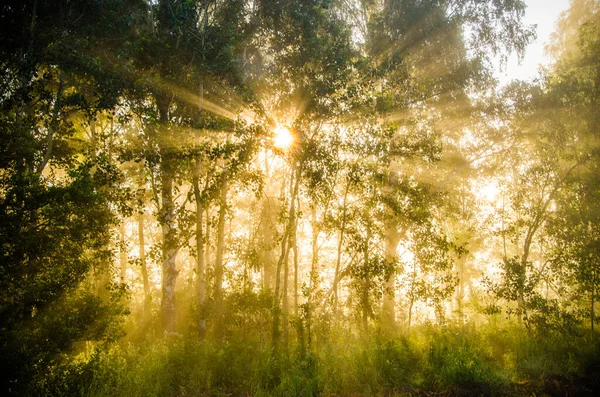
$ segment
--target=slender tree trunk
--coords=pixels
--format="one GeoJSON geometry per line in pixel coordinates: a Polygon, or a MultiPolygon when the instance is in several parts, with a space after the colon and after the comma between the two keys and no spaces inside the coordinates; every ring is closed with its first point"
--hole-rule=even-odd
{"type": "Polygon", "coordinates": [[[298,246],[297,241],[295,241],[292,247],[293,251],[294,274],[294,314],[296,315],[298,314],[299,300],[298,285],[299,269],[298,246]]]}
{"type": "Polygon", "coordinates": [[[523,254],[521,258],[521,262],[519,272],[518,295],[519,297],[518,304],[520,312],[522,313],[529,336],[531,336],[532,332],[525,300],[524,289],[527,278],[527,262],[534,231],[530,228],[528,232],[525,240],[523,254]]]}
{"type": "Polygon", "coordinates": [[[282,312],[282,322],[283,334],[284,346],[287,347],[289,338],[288,316],[289,312],[289,296],[288,291],[289,269],[289,255],[290,249],[293,243],[291,235],[290,235],[286,250],[284,262],[283,290],[283,294],[282,301],[283,299],[282,312]]]}
{"type": "Polygon", "coordinates": [[[44,155],[36,170],[38,177],[41,177],[45,168],[53,155],[54,139],[53,139],[57,129],[59,128],[60,122],[59,118],[60,116],[60,109],[63,100],[64,86],[64,74],[62,70],[59,71],[59,83],[54,104],[53,106],[52,115],[48,128],[46,140],[46,146],[44,155]]]}
{"type": "Polygon", "coordinates": [[[144,314],[147,319],[150,314],[150,288],[146,261],[145,250],[144,222],[144,213],[141,211],[138,215],[138,228],[139,250],[139,256],[141,268],[144,291],[144,314]]]}
{"type": "Polygon", "coordinates": [[[126,235],[125,226],[125,219],[123,219],[120,224],[119,232],[120,232],[119,242],[120,262],[119,260],[120,266],[120,280],[122,283],[126,283],[127,257],[126,242],[125,233],[126,235]]]}
{"type": "Polygon", "coordinates": [[[369,249],[371,234],[370,226],[370,222],[367,220],[366,231],[366,237],[364,249],[364,275],[362,297],[361,297],[363,313],[362,318],[362,323],[363,331],[366,335],[368,331],[368,319],[371,311],[370,306],[369,299],[370,287],[370,262],[369,249]]]}
{"type": "Polygon", "coordinates": [[[204,209],[199,183],[201,162],[197,157],[192,180],[196,207],[196,242],[197,278],[198,309],[199,311],[198,324],[199,334],[201,338],[204,338],[206,331],[206,321],[202,312],[206,297],[205,272],[205,258],[204,247],[203,224],[203,215],[204,209]]]}
{"type": "Polygon", "coordinates": [[[411,293],[409,303],[408,318],[408,322],[407,333],[410,334],[412,322],[412,315],[414,303],[414,295],[412,294],[411,293]]]}
{"type": "Polygon", "coordinates": [[[336,263],[333,286],[334,300],[333,305],[334,309],[334,313],[338,313],[337,312],[339,301],[339,293],[338,286],[340,275],[341,255],[342,257],[343,238],[344,240],[347,218],[347,197],[349,189],[350,183],[351,182],[347,181],[343,198],[342,219],[338,240],[336,263]]]}
{"type": "Polygon", "coordinates": [[[312,251],[311,268],[309,284],[311,293],[313,292],[316,287],[316,284],[318,280],[318,271],[319,273],[318,264],[319,260],[318,253],[319,248],[318,245],[319,228],[317,220],[317,216],[316,205],[311,205],[311,215],[312,237],[312,251]]]}
{"type": "Polygon", "coordinates": [[[211,230],[210,211],[209,204],[207,204],[205,210],[205,216],[206,220],[205,221],[206,225],[205,232],[206,241],[205,248],[205,263],[207,267],[210,265],[211,245],[210,246],[211,236],[211,230]]]}
{"type": "Polygon", "coordinates": [[[162,294],[163,294],[161,306],[162,311],[163,331],[168,332],[175,332],[176,311],[175,304],[175,289],[178,272],[176,268],[177,244],[175,234],[175,215],[172,188],[172,173],[169,159],[163,159],[161,163],[161,167],[162,184],[161,193],[162,209],[160,218],[163,240],[162,255],[163,253],[162,272],[162,294]]]}
{"type": "Polygon", "coordinates": [[[274,262],[273,255],[274,235],[273,231],[275,227],[273,217],[273,212],[277,210],[268,197],[263,197],[261,204],[261,222],[259,226],[259,232],[261,239],[260,259],[261,263],[260,269],[261,273],[261,287],[264,289],[268,289],[273,288],[273,268],[274,262]]]}
{"type": "Polygon", "coordinates": [[[173,193],[173,170],[171,149],[168,144],[165,144],[169,136],[167,128],[169,102],[157,100],[159,109],[161,136],[159,136],[159,148],[161,156],[160,168],[161,186],[161,207],[159,215],[159,221],[161,225],[162,233],[162,297],[161,307],[163,331],[168,333],[176,331],[175,285],[178,274],[176,266],[176,261],[178,250],[178,246],[176,238],[176,226],[175,207],[173,193]]]}
{"type": "Polygon", "coordinates": [[[395,266],[397,256],[396,253],[397,247],[401,236],[396,229],[396,224],[387,228],[386,233],[386,259],[395,265],[394,267],[390,272],[386,281],[386,290],[383,296],[382,312],[383,316],[383,325],[390,328],[394,328],[395,324],[395,281],[396,271],[395,266]]]}
{"type": "Polygon", "coordinates": [[[161,167],[162,184],[161,193],[162,209],[160,218],[163,240],[162,255],[163,253],[162,270],[162,294],[163,294],[161,307],[162,311],[163,331],[168,332],[175,332],[175,317],[176,313],[175,304],[175,289],[178,272],[176,268],[177,244],[175,234],[175,215],[172,188],[173,181],[171,168],[169,160],[163,159],[161,163],[161,167]]]}
{"type": "Polygon", "coordinates": [[[501,224],[502,234],[503,246],[503,250],[504,258],[507,258],[506,238],[505,223],[504,219],[505,209],[505,200],[504,191],[502,194],[502,207],[501,224]]]}
{"type": "MultiPolygon", "coordinates": [[[[290,201],[289,216],[288,223],[283,236],[281,246],[281,254],[277,264],[275,290],[275,303],[273,313],[273,323],[272,338],[273,346],[277,348],[280,334],[280,308],[281,274],[282,266],[286,265],[286,270],[284,276],[287,280],[287,264],[290,249],[292,230],[294,226],[296,213],[295,204],[299,186],[299,168],[296,164],[292,169],[290,181],[290,190],[291,194],[290,201]]],[[[285,290],[288,285],[284,285],[285,290]]],[[[287,317],[284,309],[284,315],[287,317]]],[[[284,303],[286,298],[284,295],[284,303]]],[[[286,324],[283,325],[287,328],[286,324]]]]}
{"type": "MultiPolygon", "coordinates": [[[[298,278],[299,266],[297,233],[298,225],[298,220],[295,214],[294,220],[291,249],[293,250],[294,279],[294,286],[293,290],[294,298],[294,308],[293,312],[297,315],[299,298],[298,293],[298,278]]],[[[297,195],[295,199],[296,201],[296,209],[299,209],[300,205],[297,195]]]]}
{"type": "Polygon", "coordinates": [[[318,241],[319,231],[319,226],[317,220],[317,216],[316,203],[311,206],[312,245],[312,249],[311,268],[309,278],[309,284],[308,301],[306,307],[305,320],[306,318],[306,328],[308,349],[310,349],[312,344],[312,312],[315,304],[314,300],[317,288],[318,279],[319,253],[318,241]]]}
{"type": "Polygon", "coordinates": [[[215,331],[218,338],[222,337],[223,293],[222,289],[224,266],[223,260],[225,239],[225,218],[227,207],[228,176],[225,171],[221,185],[220,193],[219,214],[217,228],[217,242],[215,264],[214,275],[215,273],[215,281],[214,294],[217,313],[215,328],[215,331]]]}
{"type": "Polygon", "coordinates": [[[416,262],[413,258],[413,266],[412,279],[410,292],[409,294],[410,298],[408,314],[408,333],[410,334],[411,327],[412,323],[412,315],[414,303],[415,284],[416,280],[416,262]]]}
{"type": "MultiPolygon", "coordinates": [[[[296,200],[296,204],[294,206],[294,212],[292,222],[292,230],[289,236],[289,241],[285,260],[284,293],[283,323],[284,337],[284,346],[288,347],[289,337],[289,311],[290,301],[288,284],[289,282],[289,254],[292,249],[293,251],[294,275],[294,303],[295,305],[294,312],[296,312],[297,304],[297,283],[298,261],[296,245],[297,221],[296,211],[297,199],[297,194],[293,192],[292,200],[296,200]]],[[[295,176],[298,180],[299,175],[295,176]]]]}
{"type": "Polygon", "coordinates": [[[465,259],[462,257],[458,259],[458,274],[459,280],[457,291],[457,295],[456,299],[457,303],[457,312],[460,323],[464,325],[464,304],[465,282],[465,276],[466,278],[465,269],[465,259]]]}

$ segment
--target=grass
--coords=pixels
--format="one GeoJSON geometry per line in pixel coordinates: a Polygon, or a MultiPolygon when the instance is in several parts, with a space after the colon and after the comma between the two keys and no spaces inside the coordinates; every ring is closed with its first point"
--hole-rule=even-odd
{"type": "Polygon", "coordinates": [[[552,395],[557,389],[561,395],[592,395],[600,377],[599,345],[588,337],[564,337],[555,334],[531,338],[520,328],[474,330],[467,327],[422,327],[411,334],[392,337],[377,336],[363,337],[339,329],[321,338],[316,337],[309,351],[293,343],[275,353],[269,344],[247,332],[225,341],[198,340],[193,334],[174,339],[152,338],[136,342],[124,342],[96,351],[84,365],[71,367],[71,372],[62,375],[62,389],[53,389],[60,394],[76,394],[88,396],[376,396],[431,395],[449,396],[512,395],[552,395]],[[80,379],[79,382],[65,382],[65,379],[80,379]]]}

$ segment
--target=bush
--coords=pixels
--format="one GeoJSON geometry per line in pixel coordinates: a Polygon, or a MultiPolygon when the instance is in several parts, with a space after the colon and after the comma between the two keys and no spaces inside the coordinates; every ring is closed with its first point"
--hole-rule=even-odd
{"type": "Polygon", "coordinates": [[[309,350],[293,342],[274,351],[267,342],[236,332],[229,341],[199,340],[193,335],[173,339],[151,338],[143,342],[118,344],[98,349],[85,360],[56,376],[61,387],[54,389],[57,395],[115,396],[198,396],[330,396],[355,395],[368,396],[440,393],[456,396],[504,395],[525,395],[547,393],[550,386],[574,394],[584,394],[598,386],[600,375],[600,362],[597,357],[598,345],[589,339],[546,335],[531,339],[523,328],[486,329],[478,331],[465,327],[447,327],[443,328],[417,327],[410,336],[385,337],[381,336],[359,337],[347,329],[331,328],[326,337],[315,337],[309,350]]]}

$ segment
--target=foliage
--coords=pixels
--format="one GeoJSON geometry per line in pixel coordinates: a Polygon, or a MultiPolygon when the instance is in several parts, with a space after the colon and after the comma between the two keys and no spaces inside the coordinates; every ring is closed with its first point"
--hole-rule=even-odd
{"type": "Polygon", "coordinates": [[[566,392],[591,395],[593,385],[598,381],[598,372],[594,374],[595,358],[591,352],[598,347],[585,346],[587,342],[574,339],[546,337],[532,341],[525,338],[522,332],[513,328],[477,331],[453,328],[439,329],[421,328],[411,337],[357,339],[338,332],[347,339],[343,342],[338,339],[316,346],[314,351],[305,355],[295,351],[274,355],[268,347],[239,334],[231,338],[229,343],[222,345],[187,337],[170,341],[150,339],[138,344],[118,344],[94,354],[86,366],[72,366],[70,371],[86,374],[85,382],[62,385],[62,391],[92,396],[142,394],[151,396],[168,394],[191,395],[199,393],[205,395],[246,394],[260,396],[305,395],[366,395],[422,393],[451,393],[455,395],[528,395],[533,392],[548,392],[553,386],[566,392]]]}

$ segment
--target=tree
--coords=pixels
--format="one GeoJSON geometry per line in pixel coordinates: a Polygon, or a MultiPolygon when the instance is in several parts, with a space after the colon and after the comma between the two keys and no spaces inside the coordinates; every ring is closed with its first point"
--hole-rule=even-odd
{"type": "MultiPolygon", "coordinates": [[[[175,294],[177,275],[177,255],[181,245],[177,231],[177,205],[174,194],[178,188],[177,183],[181,166],[177,159],[182,152],[181,140],[189,140],[194,128],[203,127],[202,113],[206,110],[216,114],[221,118],[236,119],[234,114],[213,103],[214,96],[219,96],[230,90],[227,84],[219,84],[220,79],[234,87],[239,85],[241,73],[235,47],[244,40],[244,11],[242,2],[160,1],[149,5],[149,23],[138,28],[140,33],[131,44],[130,56],[134,61],[134,79],[130,97],[134,105],[148,113],[143,119],[148,129],[148,137],[153,141],[150,145],[158,159],[160,199],[158,219],[161,225],[163,234],[162,251],[162,298],[161,303],[164,332],[174,332],[176,328],[176,317],[175,294]],[[206,82],[214,84],[205,90],[188,92],[184,87],[190,86],[203,87],[206,82]],[[150,99],[152,106],[147,106],[150,99]],[[198,106],[204,107],[199,112],[198,106]]],[[[228,129],[233,125],[230,119],[228,129]]]]}
{"type": "MultiPolygon", "coordinates": [[[[0,14],[3,41],[0,50],[0,62],[3,70],[0,124],[2,161],[0,203],[2,258],[0,310],[2,333],[0,345],[2,357],[2,389],[16,395],[34,394],[43,389],[45,383],[52,388],[48,373],[59,374],[66,362],[60,356],[70,357],[75,340],[104,340],[119,336],[112,327],[115,317],[122,313],[121,307],[110,299],[111,291],[105,291],[108,298],[97,295],[92,270],[100,274],[111,256],[106,249],[109,242],[109,226],[114,223],[115,209],[123,204],[116,185],[121,176],[104,153],[85,143],[79,120],[92,121],[99,113],[114,109],[122,87],[116,68],[102,64],[96,56],[100,48],[110,51],[120,49],[124,41],[111,39],[129,35],[126,24],[105,10],[128,13],[132,4],[109,5],[105,2],[57,2],[36,0],[32,2],[10,2],[3,4],[0,14]]],[[[119,289],[116,284],[105,285],[116,293],[119,289]]]]}
{"type": "MultiPolygon", "coordinates": [[[[581,35],[578,49],[572,47],[559,55],[555,68],[543,76],[544,85],[531,87],[517,86],[512,87],[512,101],[516,108],[514,123],[520,137],[519,142],[511,151],[515,156],[509,172],[512,176],[510,204],[514,212],[513,219],[508,228],[513,240],[518,246],[513,257],[505,257],[503,261],[503,282],[495,291],[505,298],[517,302],[517,314],[523,319],[530,334],[536,322],[541,324],[541,329],[547,326],[556,311],[566,318],[570,316],[569,301],[560,298],[565,287],[572,283],[573,279],[556,285],[564,271],[557,263],[570,263],[572,269],[574,258],[569,259],[554,249],[544,252],[543,245],[553,245],[552,236],[561,235],[559,246],[566,243],[563,239],[568,232],[557,229],[558,225],[568,226],[560,217],[569,217],[571,201],[563,199],[573,192],[585,191],[582,175],[587,173],[586,168],[594,166],[596,154],[597,102],[596,83],[598,77],[596,60],[598,52],[597,40],[598,34],[594,26],[597,13],[590,9],[590,22],[582,24],[579,29],[581,35]],[[554,291],[555,298],[540,293],[541,282],[554,291]],[[528,159],[525,163],[521,159],[526,154],[528,159]],[[552,307],[565,306],[560,310],[552,307]]],[[[579,19],[582,3],[574,3],[573,7],[563,18],[563,22],[571,18],[579,19]]],[[[570,26],[569,31],[561,33],[566,41],[573,40],[570,26]]],[[[576,192],[570,199],[578,200],[576,192]]],[[[558,325],[568,330],[572,326],[558,325]]],[[[577,229],[577,222],[571,226],[577,229]]]]}

